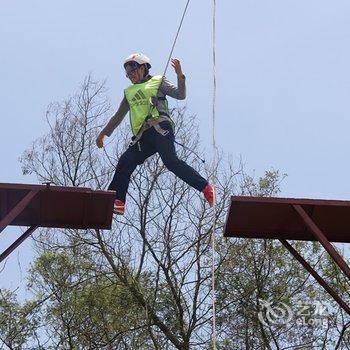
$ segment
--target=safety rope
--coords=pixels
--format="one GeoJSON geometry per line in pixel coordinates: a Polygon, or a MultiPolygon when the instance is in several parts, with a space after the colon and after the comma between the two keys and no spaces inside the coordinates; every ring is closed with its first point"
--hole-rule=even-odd
{"type": "MultiPolygon", "coordinates": [[[[215,128],[216,116],[216,0],[213,0],[213,8],[212,31],[212,42],[213,46],[212,50],[213,72],[213,88],[212,111],[212,139],[213,161],[212,184],[216,190],[215,171],[217,160],[216,132],[215,128]]],[[[216,296],[215,273],[215,263],[216,241],[215,237],[216,225],[216,200],[213,207],[213,219],[211,239],[212,251],[212,346],[213,350],[216,350],[216,296]]]]}
{"type": "MultiPolygon", "coordinates": [[[[162,77],[164,78],[165,75],[167,71],[172,55],[182,26],[190,1],[191,0],[187,0],[187,2],[182,15],[175,37],[168,57],[164,71],[162,77]]],[[[156,105],[151,104],[149,112],[150,113],[155,106],[156,105]]],[[[161,84],[160,83],[156,96],[157,96],[161,86],[161,84]]]]}
{"type": "MultiPolygon", "coordinates": [[[[164,71],[162,76],[164,77],[167,71],[173,52],[183,23],[190,1],[191,0],[187,0],[180,22],[179,26],[176,33],[167,61],[164,71]]],[[[196,152],[191,149],[183,144],[178,142],[175,139],[174,143],[175,143],[187,150],[191,153],[195,155],[198,159],[202,161],[202,163],[205,163],[205,160],[199,156],[196,152]]],[[[151,113],[153,108],[156,106],[152,105],[150,107],[149,114],[151,113]]],[[[160,89],[161,85],[160,85],[158,89],[157,96],[160,89]]]]}
{"type": "Polygon", "coordinates": [[[163,77],[164,77],[167,71],[171,57],[173,53],[177,40],[179,34],[185,17],[190,1],[191,0],[187,0],[187,2],[184,10],[182,16],[177,32],[171,48],[169,56],[163,73],[163,77]]]}
{"type": "MultiPolygon", "coordinates": [[[[213,157],[213,163],[212,184],[215,189],[215,179],[214,170],[216,165],[217,159],[217,150],[215,134],[216,108],[216,0],[213,0],[213,19],[212,23],[213,56],[213,90],[212,113],[212,135],[213,157]]],[[[213,350],[216,350],[216,300],[215,277],[215,262],[216,242],[215,238],[216,222],[216,204],[214,201],[213,212],[213,219],[211,239],[212,253],[212,340],[211,338],[213,350]]],[[[188,0],[185,7],[170,53],[164,70],[163,77],[164,77],[167,71],[172,54],[187,11],[190,0],[188,0]]]]}
{"type": "Polygon", "coordinates": [[[174,143],[182,147],[188,151],[193,154],[200,160],[201,160],[202,163],[205,163],[205,159],[201,158],[199,154],[194,151],[193,150],[182,143],[178,142],[175,140],[174,139],[174,143]]]}

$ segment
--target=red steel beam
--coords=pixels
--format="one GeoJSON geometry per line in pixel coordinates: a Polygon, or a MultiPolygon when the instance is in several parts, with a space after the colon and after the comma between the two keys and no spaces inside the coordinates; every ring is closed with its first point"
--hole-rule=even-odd
{"type": "Polygon", "coordinates": [[[12,244],[2,253],[0,255],[0,263],[9,255],[26,239],[35,231],[38,226],[32,226],[24,233],[12,244]]]}
{"type": "Polygon", "coordinates": [[[344,273],[350,280],[350,268],[341,256],[336,250],[323,233],[305,211],[301,205],[295,205],[294,203],[293,207],[300,216],[308,228],[314,236],[323,246],[344,273]]]}
{"type": "Polygon", "coordinates": [[[327,283],[305,260],[286,240],[282,239],[279,240],[289,251],[303,266],[317,281],[333,298],[344,310],[346,312],[350,315],[350,307],[338,294],[334,289],[327,284],[327,283]]]}
{"type": "Polygon", "coordinates": [[[40,190],[32,190],[20,201],[19,201],[17,205],[0,221],[0,233],[21,213],[36,195],[39,191],[40,190]]]}

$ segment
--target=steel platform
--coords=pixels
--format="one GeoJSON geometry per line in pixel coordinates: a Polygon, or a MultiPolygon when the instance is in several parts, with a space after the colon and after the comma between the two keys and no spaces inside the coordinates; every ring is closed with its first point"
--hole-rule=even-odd
{"type": "Polygon", "coordinates": [[[350,307],[328,283],[317,273],[293,247],[287,240],[319,241],[346,276],[350,279],[350,268],[343,258],[330,242],[337,242],[350,243],[350,201],[307,199],[232,196],[223,236],[230,237],[265,239],[278,239],[303,266],[337,302],[350,316],[350,307]]]}
{"type": "Polygon", "coordinates": [[[28,230],[8,248],[0,255],[0,263],[38,227],[55,228],[86,229],[111,229],[113,210],[113,204],[115,197],[115,191],[98,191],[87,188],[69,187],[54,186],[49,184],[43,185],[11,184],[5,183],[0,183],[0,233],[9,225],[22,226],[29,226],[28,230]]]}

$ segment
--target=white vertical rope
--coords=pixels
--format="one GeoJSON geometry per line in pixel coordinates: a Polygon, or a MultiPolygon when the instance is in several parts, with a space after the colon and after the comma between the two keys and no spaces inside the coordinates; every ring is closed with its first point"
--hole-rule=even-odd
{"type": "MultiPolygon", "coordinates": [[[[213,88],[212,111],[212,139],[213,159],[213,163],[212,184],[215,189],[215,172],[217,160],[216,132],[215,128],[216,116],[216,0],[213,0],[213,9],[212,32],[212,42],[213,48],[212,52],[213,68],[213,88]]],[[[215,238],[216,224],[216,200],[213,207],[213,219],[211,239],[212,253],[212,346],[213,350],[216,350],[216,296],[215,273],[215,262],[216,242],[215,238]]]]}
{"type": "Polygon", "coordinates": [[[213,24],[212,33],[212,40],[213,48],[212,52],[213,68],[213,91],[212,110],[212,143],[214,155],[216,152],[216,140],[215,136],[216,132],[215,128],[216,116],[216,0],[213,0],[213,21],[212,26],[213,24]]]}

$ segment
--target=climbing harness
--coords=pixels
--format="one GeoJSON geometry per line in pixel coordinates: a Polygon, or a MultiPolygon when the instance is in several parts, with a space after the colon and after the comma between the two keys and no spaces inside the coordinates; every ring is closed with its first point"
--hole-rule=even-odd
{"type": "Polygon", "coordinates": [[[157,119],[152,118],[148,118],[144,123],[138,133],[138,134],[133,137],[132,140],[129,145],[130,147],[136,145],[134,144],[138,143],[142,136],[144,132],[152,127],[160,134],[165,137],[169,132],[169,131],[162,128],[159,124],[164,121],[170,121],[171,123],[171,119],[168,116],[164,115],[160,115],[157,119]]]}

